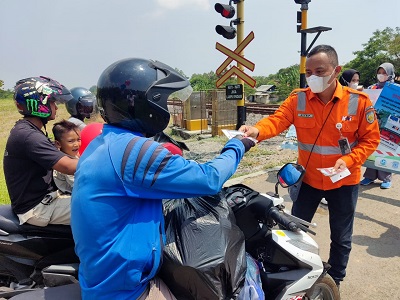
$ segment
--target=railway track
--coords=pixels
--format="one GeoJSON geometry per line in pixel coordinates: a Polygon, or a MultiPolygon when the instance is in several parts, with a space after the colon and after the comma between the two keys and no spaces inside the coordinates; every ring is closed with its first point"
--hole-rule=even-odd
{"type": "MultiPolygon", "coordinates": [[[[245,103],[246,110],[246,114],[251,114],[249,113],[267,115],[273,114],[276,111],[279,106],[279,104],[271,104],[251,103],[245,103]]],[[[173,100],[168,100],[168,104],[169,106],[173,106],[182,107],[182,103],[181,101],[173,100]]],[[[211,114],[212,108],[212,104],[207,102],[206,107],[207,111],[208,110],[209,114],[211,114]]]]}

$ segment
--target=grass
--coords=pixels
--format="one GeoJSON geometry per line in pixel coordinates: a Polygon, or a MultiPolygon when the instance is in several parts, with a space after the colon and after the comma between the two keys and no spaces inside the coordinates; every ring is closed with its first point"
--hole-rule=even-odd
{"type": "MultiPolygon", "coordinates": [[[[1,169],[0,176],[0,204],[6,204],[10,203],[10,200],[7,189],[3,169],[3,162],[5,146],[10,132],[16,121],[23,117],[19,114],[14,103],[13,99],[9,98],[5,99],[0,99],[0,104],[1,120],[2,128],[0,131],[0,165],[1,169]]],[[[57,112],[56,120],[50,122],[46,125],[48,134],[53,139],[51,129],[53,124],[64,119],[68,119],[69,115],[64,105],[59,105],[57,112]]],[[[101,117],[91,120],[91,122],[101,122],[101,117]]]]}

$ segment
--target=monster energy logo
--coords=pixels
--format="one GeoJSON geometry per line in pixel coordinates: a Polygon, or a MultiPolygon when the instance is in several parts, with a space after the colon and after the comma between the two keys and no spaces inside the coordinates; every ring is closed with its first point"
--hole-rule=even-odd
{"type": "Polygon", "coordinates": [[[31,111],[33,114],[33,112],[37,112],[38,108],[38,101],[35,99],[27,99],[26,102],[28,111],[31,111]]]}
{"type": "Polygon", "coordinates": [[[35,99],[28,99],[26,100],[27,110],[30,111],[31,115],[39,117],[47,117],[50,115],[49,112],[39,112],[38,109],[39,105],[39,101],[35,99]]]}

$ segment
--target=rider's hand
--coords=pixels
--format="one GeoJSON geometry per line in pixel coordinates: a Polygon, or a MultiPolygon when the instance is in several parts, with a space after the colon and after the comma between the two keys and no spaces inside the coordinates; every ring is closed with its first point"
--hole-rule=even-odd
{"type": "Polygon", "coordinates": [[[237,135],[233,138],[239,139],[243,144],[245,148],[245,152],[249,151],[250,149],[251,148],[255,146],[257,144],[254,141],[249,138],[247,138],[241,135],[237,135]]]}
{"type": "Polygon", "coordinates": [[[259,130],[255,127],[246,125],[242,125],[239,129],[239,131],[243,132],[245,137],[251,137],[256,139],[257,138],[259,134],[259,130]]]}

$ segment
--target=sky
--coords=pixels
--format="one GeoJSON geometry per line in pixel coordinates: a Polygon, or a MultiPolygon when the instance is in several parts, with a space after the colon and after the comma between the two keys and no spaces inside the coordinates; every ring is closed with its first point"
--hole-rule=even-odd
{"type": "MultiPolygon", "coordinates": [[[[214,10],[214,4],[218,1],[200,0],[56,0],[0,0],[0,79],[4,81],[4,89],[11,89],[17,80],[28,77],[44,75],[57,80],[69,88],[80,86],[88,88],[96,84],[103,70],[116,61],[130,57],[137,57],[158,60],[182,71],[189,77],[195,74],[201,74],[216,70],[227,56],[216,49],[217,42],[232,50],[238,45],[236,39],[227,40],[215,32],[215,25],[229,25],[230,20],[224,18],[214,10]]],[[[322,32],[314,45],[329,44],[337,50],[340,64],[344,64],[355,58],[353,51],[362,50],[375,31],[400,26],[398,15],[400,8],[400,0],[312,0],[308,5],[308,27],[324,26],[331,27],[332,31],[322,32]]],[[[255,64],[255,71],[245,69],[245,73],[250,76],[267,76],[285,68],[300,62],[300,34],[296,32],[296,13],[301,7],[292,0],[245,0],[244,5],[244,38],[253,30],[255,38],[244,48],[244,57],[255,64]]],[[[311,43],[316,34],[307,34],[307,47],[311,43]]],[[[228,0],[219,3],[228,4],[228,0]]]]}

